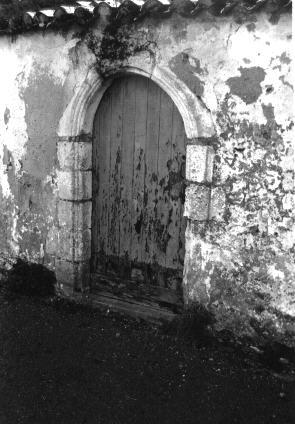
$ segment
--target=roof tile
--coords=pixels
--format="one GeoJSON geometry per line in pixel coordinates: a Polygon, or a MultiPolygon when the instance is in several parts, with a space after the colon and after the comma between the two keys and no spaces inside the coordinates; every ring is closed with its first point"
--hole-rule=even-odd
{"type": "Polygon", "coordinates": [[[245,13],[251,13],[267,5],[271,7],[271,11],[282,10],[289,10],[292,6],[292,0],[103,0],[80,0],[76,1],[72,0],[12,0],[10,4],[5,0],[0,0],[0,33],[20,33],[34,28],[61,25],[67,21],[72,22],[76,21],[79,25],[86,25],[101,14],[105,14],[99,6],[106,5],[117,12],[110,14],[117,20],[122,22],[136,20],[140,19],[147,15],[158,16],[166,16],[171,12],[175,12],[185,16],[195,16],[201,12],[208,11],[217,16],[221,16],[232,12],[237,8],[242,8],[245,13]]]}

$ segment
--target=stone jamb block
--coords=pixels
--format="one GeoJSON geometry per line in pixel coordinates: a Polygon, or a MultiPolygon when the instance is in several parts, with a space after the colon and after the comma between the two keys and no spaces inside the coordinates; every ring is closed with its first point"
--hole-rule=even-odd
{"type": "Polygon", "coordinates": [[[70,231],[66,228],[59,228],[59,242],[57,256],[67,260],[73,261],[73,262],[90,260],[91,255],[91,230],[87,229],[82,231],[70,231]]]}
{"type": "Polygon", "coordinates": [[[55,267],[56,277],[59,288],[65,295],[69,295],[74,294],[75,291],[85,291],[89,288],[90,282],[90,265],[89,261],[77,262],[69,261],[62,258],[57,258],[55,261],[55,267]]]}
{"type": "Polygon", "coordinates": [[[59,141],[57,147],[57,154],[59,162],[60,168],[63,170],[90,170],[92,167],[92,145],[91,143],[68,141],[59,141]]]}
{"type": "Polygon", "coordinates": [[[59,200],[58,205],[58,219],[60,228],[66,228],[72,231],[82,231],[86,229],[91,229],[92,200],[88,201],[76,202],[63,200],[59,200]]]}
{"type": "Polygon", "coordinates": [[[46,248],[46,254],[49,255],[55,255],[58,249],[59,243],[59,231],[58,227],[54,226],[52,226],[49,230],[47,234],[46,241],[45,250],[46,248]]]}
{"type": "Polygon", "coordinates": [[[209,219],[210,198],[211,192],[211,188],[207,186],[201,185],[191,184],[186,188],[185,199],[184,216],[192,220],[201,221],[209,219]]]}
{"type": "Polygon", "coordinates": [[[57,171],[57,179],[59,192],[59,196],[61,200],[90,200],[92,196],[92,171],[57,171]]]}
{"type": "Polygon", "coordinates": [[[226,202],[225,194],[222,188],[220,187],[215,187],[211,189],[211,191],[210,210],[209,211],[209,219],[214,219],[218,221],[220,221],[223,219],[223,215],[225,210],[226,202]]]}
{"type": "Polygon", "coordinates": [[[212,146],[209,146],[192,144],[187,146],[186,155],[186,179],[190,181],[195,182],[201,183],[205,182],[209,183],[212,182],[213,172],[213,165],[215,152],[212,146]]]}

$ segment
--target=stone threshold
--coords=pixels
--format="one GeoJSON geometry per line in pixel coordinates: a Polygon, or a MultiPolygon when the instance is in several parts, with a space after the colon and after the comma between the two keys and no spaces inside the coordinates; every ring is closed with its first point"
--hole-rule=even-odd
{"type": "Polygon", "coordinates": [[[91,292],[88,296],[89,302],[93,307],[97,307],[104,311],[108,310],[114,312],[122,313],[122,314],[130,316],[137,319],[142,319],[151,323],[158,324],[162,321],[172,321],[178,314],[173,312],[167,308],[154,305],[152,306],[136,300],[129,301],[105,292],[102,292],[96,289],[91,291],[91,292]]]}
{"type": "Polygon", "coordinates": [[[81,305],[99,309],[103,312],[107,311],[120,313],[137,319],[141,319],[156,324],[163,322],[171,321],[182,313],[183,309],[183,302],[181,298],[169,290],[161,288],[146,286],[140,284],[139,289],[134,282],[120,280],[120,283],[113,278],[108,278],[96,273],[91,275],[91,287],[86,291],[82,292],[62,289],[57,289],[57,295],[62,298],[67,299],[81,305]]]}

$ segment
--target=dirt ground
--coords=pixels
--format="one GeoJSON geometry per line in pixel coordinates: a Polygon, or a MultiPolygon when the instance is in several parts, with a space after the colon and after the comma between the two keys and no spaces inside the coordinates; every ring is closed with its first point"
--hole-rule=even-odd
{"type": "Polygon", "coordinates": [[[0,424],[16,424],[20,423],[35,424],[148,424],[208,424],[222,424],[243,423],[248,424],[295,423],[295,373],[276,373],[259,360],[259,354],[236,344],[224,343],[214,340],[205,344],[178,336],[171,330],[109,312],[74,306],[61,300],[35,298],[23,296],[6,296],[0,295],[0,424]]]}

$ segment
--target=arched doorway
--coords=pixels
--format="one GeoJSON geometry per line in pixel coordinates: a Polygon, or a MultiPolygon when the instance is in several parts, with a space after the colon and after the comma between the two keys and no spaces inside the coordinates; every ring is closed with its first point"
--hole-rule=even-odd
{"type": "Polygon", "coordinates": [[[95,115],[93,130],[93,163],[92,250],[92,272],[94,285],[112,296],[158,303],[173,308],[182,304],[182,286],[185,237],[185,219],[183,215],[185,180],[185,165],[186,137],[182,118],[170,97],[150,79],[136,75],[127,75],[114,80],[111,86],[105,92],[95,115]]]}

